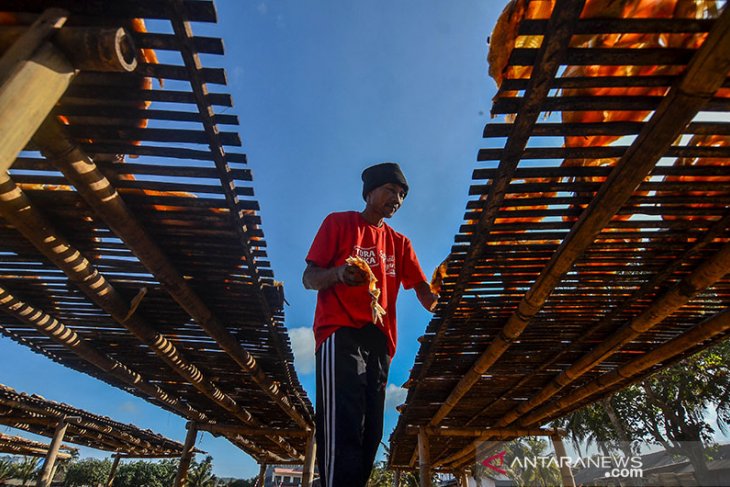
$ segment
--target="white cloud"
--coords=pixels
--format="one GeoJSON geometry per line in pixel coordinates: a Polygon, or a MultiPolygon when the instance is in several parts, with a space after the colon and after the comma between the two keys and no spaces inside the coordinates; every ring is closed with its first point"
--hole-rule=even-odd
{"type": "Polygon", "coordinates": [[[391,382],[386,388],[385,407],[386,410],[393,408],[405,402],[407,394],[407,389],[397,386],[391,382]]]}
{"type": "Polygon", "coordinates": [[[268,5],[264,2],[260,2],[257,8],[258,12],[262,15],[266,15],[268,11],[268,5]]]}
{"type": "Polygon", "coordinates": [[[139,410],[138,406],[134,403],[130,401],[125,401],[121,403],[118,405],[120,412],[132,414],[136,414],[139,410]]]}
{"type": "Polygon", "coordinates": [[[289,329],[289,334],[295,359],[295,367],[299,375],[306,375],[314,372],[315,368],[315,342],[312,329],[308,327],[289,329]]]}

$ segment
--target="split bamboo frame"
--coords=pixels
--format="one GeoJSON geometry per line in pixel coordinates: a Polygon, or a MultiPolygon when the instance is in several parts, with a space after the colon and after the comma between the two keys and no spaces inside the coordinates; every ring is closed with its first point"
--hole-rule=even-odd
{"type": "Polygon", "coordinates": [[[438,425],[521,334],[534,316],[538,313],[553,290],[598,234],[625,203],[663,155],[681,131],[722,85],[730,68],[730,10],[726,9],[714,25],[705,42],[694,56],[681,80],[664,98],[659,107],[613,170],[597,194],[518,306],[499,334],[454,388],[439,410],[430,421],[431,425],[438,425]]]}
{"type": "Polygon", "coordinates": [[[311,429],[313,425],[294,408],[277,384],[259,366],[255,357],[241,346],[176,269],[167,256],[134,216],[112,184],[101,172],[93,161],[77,144],[73,143],[54,120],[46,120],[34,138],[46,157],[56,164],[65,176],[114,233],[122,239],[145,267],[158,279],[165,289],[186,312],[195,320],[274,402],[300,426],[305,429],[311,429]]]}
{"type": "MultiPolygon", "coordinates": [[[[151,349],[174,371],[189,382],[213,402],[228,411],[244,423],[253,426],[262,425],[246,409],[242,408],[228,395],[222,391],[211,381],[205,377],[204,373],[182,355],[174,344],[161,335],[136,312],[114,288],[69,241],[59,234],[34,206],[21,189],[17,187],[7,173],[0,173],[0,214],[7,220],[89,297],[96,304],[103,309],[151,349]]],[[[292,457],[299,458],[300,454],[280,436],[270,438],[292,457]]]]}

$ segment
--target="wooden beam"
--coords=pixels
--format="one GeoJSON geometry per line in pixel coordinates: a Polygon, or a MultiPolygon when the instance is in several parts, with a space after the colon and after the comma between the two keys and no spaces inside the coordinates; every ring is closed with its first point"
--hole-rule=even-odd
{"type": "Polygon", "coordinates": [[[264,487],[265,485],[265,481],[266,471],[268,466],[266,463],[262,463],[260,466],[259,474],[256,481],[256,487],[264,487]]]}
{"type": "Polygon", "coordinates": [[[419,430],[418,437],[419,467],[420,481],[420,487],[432,487],[431,476],[431,469],[430,452],[429,439],[426,431],[423,427],[419,430]]]}
{"type": "MultiPolygon", "coordinates": [[[[692,59],[685,74],[666,96],[657,110],[618,163],[597,194],[519,304],[514,312],[497,336],[453,389],[431,421],[431,425],[438,425],[490,368],[522,333],[530,321],[540,310],[551,293],[597,235],[632,195],[636,188],[647,176],[675,139],[724,82],[730,66],[730,9],[726,9],[713,27],[705,42],[692,59]]],[[[497,426],[507,426],[508,421],[497,426]]]]}
{"type": "Polygon", "coordinates": [[[256,436],[279,435],[285,437],[305,437],[310,435],[311,433],[305,430],[296,429],[278,428],[264,427],[256,428],[236,425],[232,424],[216,423],[198,423],[198,429],[202,431],[207,431],[214,434],[235,434],[245,436],[256,436]]]}
{"type": "Polygon", "coordinates": [[[462,470],[458,477],[459,485],[459,487],[469,487],[469,476],[468,472],[466,469],[462,470]]]}
{"type": "Polygon", "coordinates": [[[453,437],[469,437],[482,439],[507,437],[508,438],[526,436],[550,436],[556,433],[556,429],[540,428],[464,428],[440,427],[424,427],[410,426],[407,431],[411,434],[418,434],[423,430],[430,436],[453,437]]]}
{"type": "Polygon", "coordinates": [[[121,455],[113,455],[113,462],[106,482],[104,487],[112,487],[114,479],[116,475],[117,470],[121,460],[121,455]]]}
{"type": "Polygon", "coordinates": [[[68,424],[66,423],[65,418],[61,418],[58,422],[41,471],[37,483],[37,487],[50,487],[52,480],[52,476],[57,456],[63,440],[68,424]]]}
{"type": "Polygon", "coordinates": [[[398,469],[394,471],[393,482],[392,487],[400,487],[401,470],[399,469],[398,469]]]}
{"type": "Polygon", "coordinates": [[[187,425],[187,432],[183,450],[180,460],[178,470],[174,482],[174,487],[183,487],[187,485],[187,480],[188,470],[194,453],[194,449],[197,432],[196,423],[190,421],[187,425]]]}
{"type": "Polygon", "coordinates": [[[0,171],[6,171],[66,90],[76,73],[69,61],[53,46],[44,41],[66,22],[67,12],[57,9],[51,9],[44,12],[27,31],[0,59],[0,171]]]}
{"type": "Polygon", "coordinates": [[[311,487],[313,479],[316,456],[316,441],[314,432],[312,432],[307,439],[307,443],[302,478],[302,487],[311,487]]]}
{"type": "Polygon", "coordinates": [[[561,435],[557,434],[550,436],[553,444],[558,461],[562,484],[563,487],[576,487],[575,480],[573,476],[569,462],[563,461],[563,459],[567,459],[568,457],[561,435]]]}

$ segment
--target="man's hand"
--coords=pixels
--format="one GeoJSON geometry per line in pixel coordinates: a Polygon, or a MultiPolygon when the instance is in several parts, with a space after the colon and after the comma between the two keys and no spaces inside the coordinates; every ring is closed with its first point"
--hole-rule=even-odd
{"type": "Polygon", "coordinates": [[[369,278],[367,274],[357,267],[345,264],[341,266],[326,268],[321,268],[309,262],[304,272],[302,280],[305,288],[312,290],[323,290],[339,283],[343,283],[350,286],[357,286],[369,283],[369,278]]]}
{"type": "Polygon", "coordinates": [[[358,267],[352,265],[346,264],[337,268],[338,281],[349,286],[358,286],[370,283],[369,280],[368,274],[358,267]]]}
{"type": "Polygon", "coordinates": [[[424,308],[430,312],[434,311],[439,299],[439,295],[431,292],[430,286],[427,282],[423,281],[414,287],[418,298],[424,308]]]}

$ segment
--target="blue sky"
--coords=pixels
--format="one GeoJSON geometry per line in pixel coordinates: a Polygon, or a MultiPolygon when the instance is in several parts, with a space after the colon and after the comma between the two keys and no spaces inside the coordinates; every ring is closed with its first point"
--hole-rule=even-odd
{"type": "MultiPolygon", "coordinates": [[[[237,114],[241,121],[240,132],[254,177],[254,188],[262,209],[263,228],[276,278],[284,282],[287,300],[286,319],[297,357],[296,367],[310,398],[314,397],[311,326],[317,294],[301,287],[304,257],[323,217],[333,211],[362,209],[360,172],[367,166],[382,161],[399,161],[412,187],[407,199],[390,224],[411,239],[427,276],[446,257],[462,219],[478,148],[486,146],[481,138],[496,87],[487,74],[487,38],[504,2],[424,0],[352,2],[318,1],[249,1],[217,0],[218,25],[193,24],[195,34],[223,37],[226,48],[225,57],[203,55],[204,65],[225,67],[230,86],[210,89],[231,92],[235,106],[226,112],[237,114]]],[[[87,376],[62,368],[4,338],[0,338],[0,383],[157,431],[182,442],[185,435],[183,420],[87,376]]],[[[405,382],[430,315],[421,308],[412,292],[402,292],[399,302],[399,348],[391,368],[384,440],[398,421],[394,407],[405,396],[399,386],[405,382]]],[[[213,455],[218,476],[252,477],[259,471],[253,460],[226,441],[203,434],[197,446],[213,455]]],[[[82,448],[82,455],[107,456],[101,452],[82,448]]]]}

